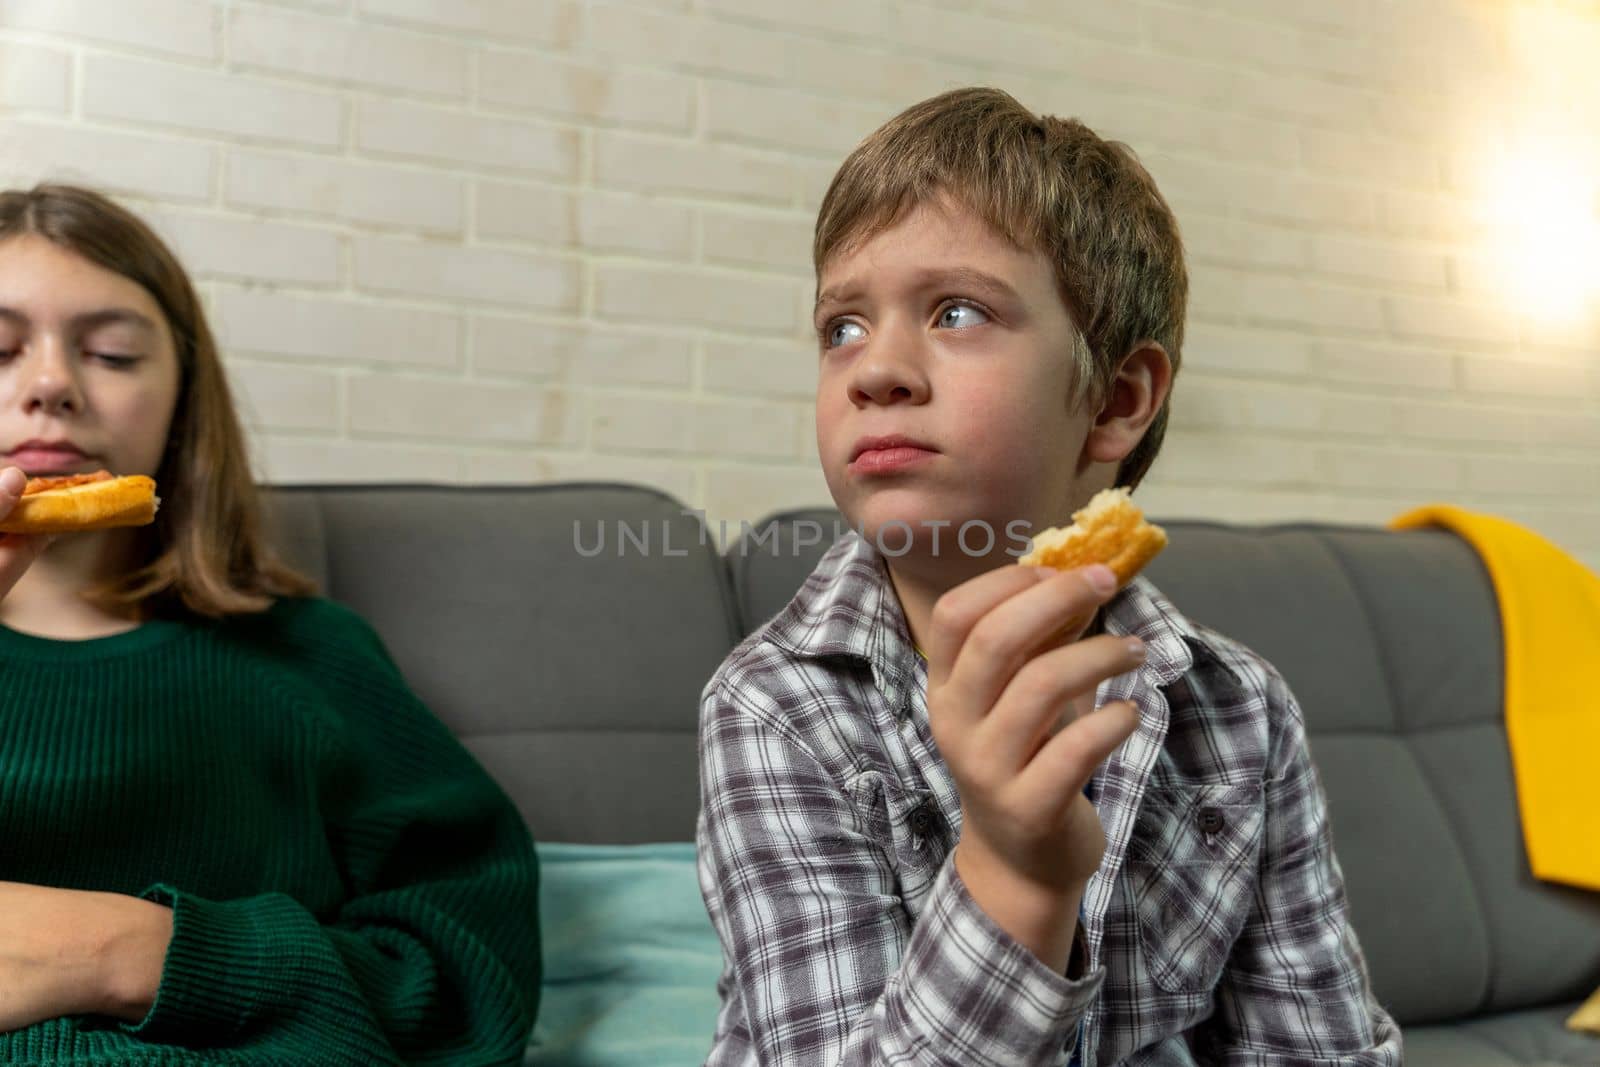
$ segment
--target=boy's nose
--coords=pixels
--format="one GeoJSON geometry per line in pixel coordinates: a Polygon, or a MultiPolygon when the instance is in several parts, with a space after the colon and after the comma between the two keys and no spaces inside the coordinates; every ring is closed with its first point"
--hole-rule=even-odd
{"type": "Polygon", "coordinates": [[[851,401],[858,407],[903,403],[920,404],[928,401],[929,383],[921,361],[910,347],[880,338],[878,344],[871,346],[860,356],[848,385],[851,401]]]}

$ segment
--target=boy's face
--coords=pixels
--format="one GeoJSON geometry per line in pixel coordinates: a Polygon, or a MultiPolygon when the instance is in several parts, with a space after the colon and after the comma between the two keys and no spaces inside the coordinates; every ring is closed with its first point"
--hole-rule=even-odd
{"type": "Polygon", "coordinates": [[[1024,547],[1007,533],[1009,522],[1028,522],[1021,538],[1065,519],[1088,492],[1079,484],[1082,452],[1095,415],[1069,407],[1075,373],[1072,355],[1075,330],[1045,255],[1019,250],[972,213],[944,199],[919,206],[894,226],[823,264],[815,320],[822,345],[816,415],[820,457],[833,499],[851,523],[895,550],[907,536],[894,522],[909,525],[916,551],[945,557],[983,548],[984,533],[973,527],[963,549],[955,537],[962,523],[981,519],[994,531],[995,553],[1024,547]]]}

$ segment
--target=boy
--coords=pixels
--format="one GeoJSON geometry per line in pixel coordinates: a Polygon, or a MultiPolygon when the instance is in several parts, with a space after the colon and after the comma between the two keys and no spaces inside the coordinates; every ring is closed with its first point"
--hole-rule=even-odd
{"type": "Polygon", "coordinates": [[[1361,1064],[1400,1064],[1400,1032],[1371,997],[1298,708],[1281,677],[1251,652],[1185,619],[1143,578],[1119,592],[1105,567],[1062,573],[1013,565],[1018,551],[1002,532],[1062,523],[1099,488],[1137,484],[1158,451],[1182,337],[1186,282],[1175,218],[1131,153],[1074,122],[1034,116],[998,90],[964,89],[915,105],[865,140],[841,166],[820,210],[816,233],[819,451],[833,499],[856,532],[837,541],[787,608],[732,652],[703,693],[700,882],[726,957],[711,1064],[1361,1064]]]}

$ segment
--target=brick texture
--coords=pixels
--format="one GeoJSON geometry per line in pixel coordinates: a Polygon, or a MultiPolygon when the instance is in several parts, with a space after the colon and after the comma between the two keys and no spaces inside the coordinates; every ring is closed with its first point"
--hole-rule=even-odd
{"type": "MultiPolygon", "coordinates": [[[[202,286],[266,475],[287,481],[628,479],[658,486],[734,528],[775,508],[827,502],[813,441],[810,241],[816,208],[841,157],[877,124],[919,98],[958,84],[999,84],[1036,109],[1077,116],[1137,151],[1180,217],[1192,281],[1188,330],[1166,449],[1141,492],[1153,512],[1178,516],[1378,522],[1422,499],[1448,499],[1525,520],[1592,562],[1600,548],[1600,293],[1564,321],[1518,306],[1517,277],[1485,180],[1521,124],[1591,145],[1595,117],[1576,110],[1600,89],[1586,62],[1529,50],[1510,0],[1350,0],[1330,5],[1244,0],[181,0],[0,0],[0,186],[54,179],[94,184],[123,198],[172,240],[202,286]]],[[[1593,4],[1560,4],[1549,13],[1572,42],[1600,38],[1593,4]]]]}

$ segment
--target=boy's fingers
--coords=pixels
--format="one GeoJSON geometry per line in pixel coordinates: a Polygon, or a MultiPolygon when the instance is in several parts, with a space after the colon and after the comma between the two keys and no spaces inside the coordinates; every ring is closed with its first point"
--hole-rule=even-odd
{"type": "Polygon", "coordinates": [[[943,684],[970,630],[992,609],[1023,590],[1031,587],[1047,576],[1037,567],[1007,566],[986,572],[950,590],[938,599],[931,614],[926,653],[929,658],[929,685],[943,684]]]}
{"type": "Polygon", "coordinates": [[[1092,614],[1096,606],[1114,594],[1116,580],[1108,568],[1096,566],[1065,572],[1053,572],[997,604],[971,626],[946,679],[963,704],[978,709],[979,716],[992,707],[1018,670],[1073,619],[1092,614]]]}
{"type": "Polygon", "coordinates": [[[1017,802],[1031,809],[1048,812],[1053,819],[1060,819],[1099,766],[1134,733],[1139,724],[1139,711],[1131,701],[1113,701],[1068,724],[1042,747],[1016,779],[1017,802]]]}
{"type": "Polygon", "coordinates": [[[1089,610],[1080,615],[1073,617],[1054,634],[1043,643],[1043,647],[1063,647],[1079,640],[1088,629],[1096,616],[1096,610],[1089,610]]]}
{"type": "Polygon", "coordinates": [[[1064,724],[1072,698],[1084,695],[1092,698],[1100,683],[1136,668],[1145,659],[1144,645],[1134,638],[1103,635],[1035,657],[1020,670],[1011,681],[989,715],[979,727],[984,751],[1004,767],[1020,769],[1041,747],[1051,733],[1064,724]]]}

